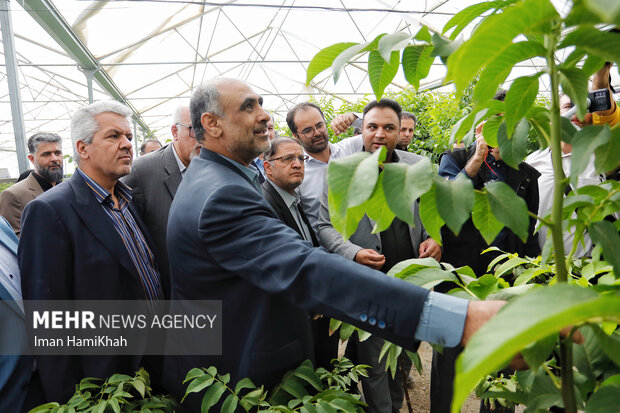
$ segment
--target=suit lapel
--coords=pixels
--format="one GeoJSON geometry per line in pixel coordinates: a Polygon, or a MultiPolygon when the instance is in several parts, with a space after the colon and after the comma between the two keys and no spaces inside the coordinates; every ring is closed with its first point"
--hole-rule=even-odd
{"type": "Polygon", "coordinates": [[[263,184],[263,188],[265,189],[267,197],[267,201],[269,202],[283,222],[288,226],[296,231],[303,238],[301,231],[296,222],[294,218],[281,197],[270,182],[267,179],[263,184]]]}
{"type": "Polygon", "coordinates": [[[200,157],[209,161],[215,162],[228,168],[240,176],[259,192],[261,192],[250,179],[249,177],[233,164],[225,159],[221,156],[216,153],[204,148],[201,150],[200,157]]]}
{"type": "Polygon", "coordinates": [[[27,186],[30,191],[31,196],[32,194],[32,199],[34,199],[41,195],[44,192],[39,183],[34,176],[34,172],[32,172],[27,178],[27,186]]]}
{"type": "Polygon", "coordinates": [[[168,176],[164,180],[166,186],[173,199],[182,180],[182,176],[175,158],[173,145],[174,144],[170,143],[167,149],[163,151],[164,163],[164,167],[166,172],[168,176]]]}
{"type": "Polygon", "coordinates": [[[110,219],[97,201],[91,190],[86,184],[78,172],[76,172],[69,182],[72,186],[76,198],[69,200],[69,202],[83,222],[95,238],[97,238],[104,248],[108,250],[113,256],[117,258],[122,266],[131,274],[141,282],[140,278],[121,237],[116,230],[110,219]]]}
{"type": "MultiPolygon", "coordinates": [[[[15,239],[16,237],[7,221],[2,218],[3,221],[0,225],[0,244],[4,245],[8,249],[17,256],[17,245],[18,243],[15,239]]],[[[9,292],[1,282],[0,284],[0,300],[5,301],[7,305],[21,317],[23,318],[24,314],[15,301],[9,292]]]]}

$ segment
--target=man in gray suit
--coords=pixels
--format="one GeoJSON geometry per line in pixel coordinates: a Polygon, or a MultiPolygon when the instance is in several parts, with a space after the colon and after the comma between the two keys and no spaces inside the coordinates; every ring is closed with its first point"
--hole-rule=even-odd
{"type": "Polygon", "coordinates": [[[36,133],[29,138],[27,144],[29,151],[28,157],[34,167],[33,172],[26,178],[0,193],[0,215],[8,220],[16,235],[19,236],[21,231],[21,214],[27,204],[58,183],[62,181],[63,176],[62,153],[62,139],[59,135],[52,133],[36,133]]]}
{"type": "Polygon", "coordinates": [[[133,201],[153,240],[155,253],[159,263],[162,286],[166,298],[170,297],[170,276],[169,261],[166,246],[166,231],[170,207],[179,185],[192,158],[196,151],[196,141],[191,124],[189,106],[178,106],[173,114],[173,123],[171,128],[173,142],[156,151],[140,157],[134,163],[130,175],[124,178],[123,182],[132,188],[133,201]]]}
{"type": "MultiPolygon", "coordinates": [[[[330,251],[369,267],[387,273],[392,266],[405,259],[431,257],[439,260],[441,256],[441,247],[427,235],[420,220],[417,201],[412,205],[415,225],[411,226],[396,217],[389,228],[379,234],[372,234],[374,223],[366,215],[361,221],[356,231],[348,241],[344,241],[342,235],[335,230],[330,222],[327,199],[327,191],[324,191],[320,209],[318,231],[321,244],[330,251]]],[[[379,363],[379,355],[385,341],[380,338],[373,336],[363,342],[348,342],[357,347],[358,363],[370,365],[369,377],[361,380],[369,413],[395,413],[400,411],[404,395],[402,374],[407,375],[411,366],[409,362],[396,376],[395,380],[390,380],[385,370],[385,359],[379,363]]],[[[386,162],[413,164],[421,160],[421,156],[395,149],[399,139],[401,107],[398,103],[390,99],[370,102],[364,109],[362,132],[365,151],[372,153],[383,146],[387,149],[386,162]]]]}

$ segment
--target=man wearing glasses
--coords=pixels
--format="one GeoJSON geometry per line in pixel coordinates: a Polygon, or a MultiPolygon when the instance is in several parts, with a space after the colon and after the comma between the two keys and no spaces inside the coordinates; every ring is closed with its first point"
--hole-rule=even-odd
{"type": "Polygon", "coordinates": [[[301,197],[302,208],[306,214],[315,233],[317,232],[319,210],[327,165],[330,159],[342,158],[360,151],[362,147],[362,139],[361,135],[330,144],[324,115],[319,106],[310,102],[303,102],[293,107],[286,116],[287,123],[294,137],[298,139],[309,158],[305,166],[305,178],[298,191],[301,197]]]}
{"type": "Polygon", "coordinates": [[[166,231],[170,206],[192,157],[195,153],[197,143],[192,129],[189,108],[188,106],[178,106],[173,114],[173,123],[171,128],[173,142],[154,152],[140,157],[134,162],[131,174],[124,178],[123,182],[132,188],[133,201],[147,228],[152,237],[154,244],[154,251],[158,259],[163,290],[166,298],[170,297],[170,278],[169,261],[166,246],[166,231]]]}

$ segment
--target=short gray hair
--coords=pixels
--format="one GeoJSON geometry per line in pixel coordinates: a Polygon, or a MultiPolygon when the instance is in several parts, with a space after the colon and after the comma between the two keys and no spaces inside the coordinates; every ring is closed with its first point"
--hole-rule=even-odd
{"type": "Polygon", "coordinates": [[[173,121],[172,125],[176,125],[182,122],[181,117],[182,119],[182,111],[189,106],[182,104],[176,107],[172,115],[172,119],[173,121]]]}
{"type": "Polygon", "coordinates": [[[302,147],[301,143],[298,140],[287,137],[277,137],[271,141],[271,145],[269,149],[264,153],[264,157],[265,161],[270,161],[275,155],[278,151],[279,146],[283,144],[290,143],[295,144],[302,147]]]}
{"type": "Polygon", "coordinates": [[[192,95],[190,102],[190,112],[192,125],[197,142],[201,144],[204,140],[204,134],[205,132],[201,122],[201,117],[203,113],[212,113],[221,118],[225,116],[220,101],[220,94],[217,88],[222,79],[213,81],[208,82],[196,88],[192,95]]]}
{"type": "Polygon", "coordinates": [[[40,132],[33,135],[28,139],[27,143],[28,149],[30,154],[35,154],[39,144],[44,143],[62,143],[62,138],[58,134],[52,133],[40,132]]]}
{"type": "Polygon", "coordinates": [[[71,136],[75,162],[79,164],[80,158],[77,149],[77,142],[81,141],[88,145],[91,144],[94,135],[100,127],[95,119],[98,114],[109,112],[118,114],[129,119],[132,114],[131,110],[121,103],[116,101],[100,101],[81,108],[76,111],[71,120],[71,136]]]}

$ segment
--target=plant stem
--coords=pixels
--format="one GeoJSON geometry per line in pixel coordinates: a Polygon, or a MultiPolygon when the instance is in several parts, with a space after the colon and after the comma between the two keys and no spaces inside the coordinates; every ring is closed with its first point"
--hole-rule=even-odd
{"type": "MultiPolygon", "coordinates": [[[[551,82],[551,107],[550,111],[551,131],[551,140],[550,144],[554,174],[554,187],[551,226],[553,245],[556,261],[556,273],[558,282],[567,282],[567,263],[564,250],[563,238],[562,219],[564,191],[566,183],[562,163],[562,155],[560,126],[559,73],[555,59],[556,46],[560,38],[561,28],[561,21],[557,21],[551,33],[545,37],[548,54],[546,58],[551,82]]],[[[574,391],[572,352],[571,339],[560,342],[561,353],[560,358],[562,386],[562,396],[566,413],[576,413],[576,403],[574,391]]]]}

